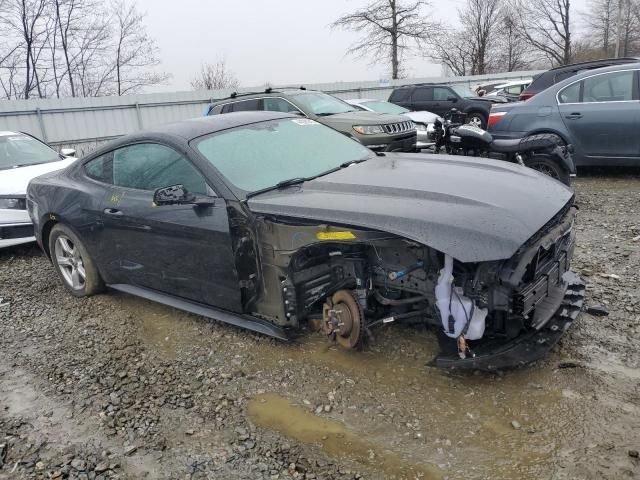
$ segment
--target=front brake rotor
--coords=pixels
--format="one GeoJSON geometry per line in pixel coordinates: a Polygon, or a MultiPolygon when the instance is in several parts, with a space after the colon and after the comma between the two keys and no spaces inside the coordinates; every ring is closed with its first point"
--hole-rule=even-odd
{"type": "Polygon", "coordinates": [[[342,346],[350,349],[359,347],[361,345],[365,330],[363,326],[364,316],[362,309],[355,293],[348,290],[339,290],[326,302],[323,308],[323,329],[326,334],[334,338],[342,346]]]}

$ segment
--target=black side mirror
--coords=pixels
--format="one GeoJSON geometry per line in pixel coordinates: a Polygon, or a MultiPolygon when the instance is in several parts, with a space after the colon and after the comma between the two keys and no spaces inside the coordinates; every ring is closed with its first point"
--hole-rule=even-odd
{"type": "Polygon", "coordinates": [[[455,103],[456,101],[457,103],[458,99],[456,96],[450,95],[452,96],[448,96],[447,100],[455,103]]]}
{"type": "Polygon", "coordinates": [[[153,201],[156,206],[179,204],[187,204],[194,203],[196,199],[195,195],[191,194],[181,183],[173,186],[163,187],[158,189],[154,192],[153,201]]]}

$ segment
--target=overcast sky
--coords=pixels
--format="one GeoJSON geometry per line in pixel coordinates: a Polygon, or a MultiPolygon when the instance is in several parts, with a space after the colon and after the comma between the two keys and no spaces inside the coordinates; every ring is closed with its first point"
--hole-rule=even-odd
{"type": "MultiPolygon", "coordinates": [[[[357,34],[328,28],[330,23],[340,16],[367,4],[370,0],[183,0],[178,1],[138,0],[140,10],[147,13],[146,22],[149,34],[156,39],[163,70],[172,74],[169,84],[153,90],[165,91],[190,89],[190,81],[204,62],[214,63],[223,57],[243,86],[259,86],[269,82],[273,84],[294,84],[342,81],[377,80],[388,77],[388,65],[371,65],[369,60],[364,60],[345,55],[346,49],[358,38],[357,34]]],[[[406,64],[408,77],[440,76],[441,68],[423,59],[413,58],[406,64]]],[[[451,22],[456,21],[457,9],[464,4],[464,0],[437,0],[432,3],[439,7],[431,9],[434,17],[451,22]]],[[[580,8],[586,0],[575,0],[571,2],[580,8]]]]}

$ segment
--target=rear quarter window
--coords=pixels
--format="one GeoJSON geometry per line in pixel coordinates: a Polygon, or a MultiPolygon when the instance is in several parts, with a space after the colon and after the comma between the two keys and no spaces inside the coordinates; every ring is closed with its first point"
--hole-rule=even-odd
{"type": "Polygon", "coordinates": [[[103,183],[112,184],[113,182],[112,152],[100,156],[87,162],[84,166],[85,175],[92,179],[103,183]]]}
{"type": "Polygon", "coordinates": [[[407,88],[403,88],[401,89],[397,89],[393,91],[389,99],[389,101],[393,102],[402,101],[406,101],[409,99],[410,93],[411,90],[407,88]]]}

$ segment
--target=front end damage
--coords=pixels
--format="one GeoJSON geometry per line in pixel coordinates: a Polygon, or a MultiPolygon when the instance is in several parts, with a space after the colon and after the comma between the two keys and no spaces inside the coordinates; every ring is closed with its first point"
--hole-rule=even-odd
{"type": "Polygon", "coordinates": [[[298,327],[305,322],[346,348],[360,348],[380,329],[391,323],[424,324],[434,328],[442,338],[442,351],[431,363],[437,367],[492,370],[519,366],[541,358],[555,343],[579,313],[584,295],[584,283],[569,270],[575,239],[573,228],[575,209],[570,202],[508,260],[464,263],[426,245],[389,233],[278,216],[263,215],[256,218],[257,262],[260,266],[259,285],[250,307],[253,315],[272,322],[282,327],[298,327]]]}

